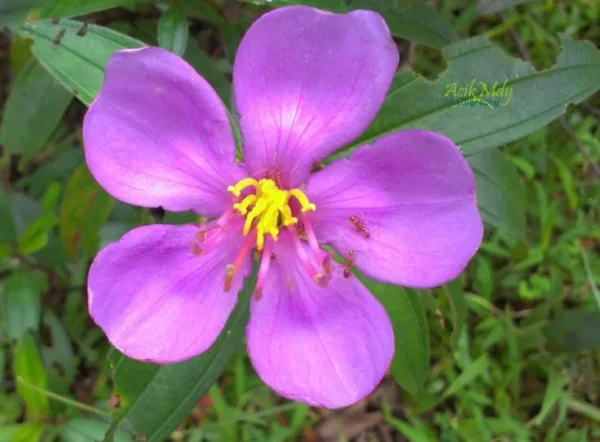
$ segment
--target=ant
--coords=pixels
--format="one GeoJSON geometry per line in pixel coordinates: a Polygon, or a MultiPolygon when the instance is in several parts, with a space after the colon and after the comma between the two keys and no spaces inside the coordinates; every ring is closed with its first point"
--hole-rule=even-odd
{"type": "Polygon", "coordinates": [[[54,50],[58,45],[59,45],[66,32],[66,28],[61,28],[56,35],[52,40],[54,50]]]}
{"type": "Polygon", "coordinates": [[[307,237],[305,229],[303,224],[296,224],[296,232],[298,236],[301,240],[307,240],[307,237]]]}
{"type": "Polygon", "coordinates": [[[367,239],[369,239],[371,235],[371,233],[366,226],[366,224],[356,216],[352,214],[349,218],[349,220],[354,227],[357,233],[361,234],[361,235],[367,239]]]}
{"type": "Polygon", "coordinates": [[[87,22],[83,24],[81,28],[80,27],[76,33],[77,36],[85,36],[87,32],[88,28],[88,24],[87,22]]]}
{"type": "Polygon", "coordinates": [[[343,273],[343,277],[347,279],[351,276],[352,272],[351,273],[351,268],[354,264],[354,253],[356,253],[352,250],[349,250],[347,255],[345,258],[345,263],[343,273]]]}

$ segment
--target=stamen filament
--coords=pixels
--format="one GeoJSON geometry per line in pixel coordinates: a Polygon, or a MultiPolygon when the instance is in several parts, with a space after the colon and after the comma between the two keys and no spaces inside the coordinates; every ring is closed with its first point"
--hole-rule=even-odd
{"type": "Polygon", "coordinates": [[[239,197],[244,189],[251,186],[257,189],[259,188],[259,182],[252,178],[246,178],[241,180],[234,186],[228,186],[227,190],[235,196],[239,197]]]}
{"type": "Polygon", "coordinates": [[[305,193],[298,189],[290,189],[289,194],[297,199],[301,206],[301,211],[304,213],[308,211],[315,211],[316,207],[315,204],[311,203],[305,193]]]}
{"type": "Polygon", "coordinates": [[[291,208],[287,204],[282,208],[280,209],[282,217],[283,225],[286,227],[297,224],[298,223],[298,219],[297,218],[292,216],[291,208]]]}
{"type": "Polygon", "coordinates": [[[273,241],[267,240],[266,245],[263,251],[257,278],[257,281],[254,292],[254,296],[257,301],[261,299],[264,287],[272,258],[273,241]]]}
{"type": "Polygon", "coordinates": [[[314,281],[323,286],[327,284],[330,278],[325,274],[319,271],[320,267],[313,255],[308,255],[298,236],[294,227],[289,227],[288,230],[292,239],[294,248],[306,270],[314,281]]]}
{"type": "Polygon", "coordinates": [[[241,249],[234,261],[233,264],[228,264],[226,267],[226,273],[224,283],[224,291],[229,292],[238,273],[245,260],[250,253],[254,240],[254,231],[251,235],[247,236],[241,249]]]}
{"type": "Polygon", "coordinates": [[[244,198],[241,203],[235,203],[233,206],[234,209],[238,210],[241,215],[246,215],[248,207],[257,201],[257,196],[253,194],[251,194],[244,198]]]}
{"type": "Polygon", "coordinates": [[[268,206],[269,202],[268,200],[259,199],[252,210],[248,215],[245,222],[243,232],[244,236],[248,234],[255,218],[262,214],[268,206]]]}
{"type": "Polygon", "coordinates": [[[319,256],[323,251],[320,249],[318,241],[310,220],[310,215],[305,215],[302,219],[307,239],[312,252],[315,256],[319,256]]]}
{"type": "MultiPolygon", "coordinates": [[[[194,234],[194,238],[190,244],[190,250],[197,258],[205,254],[216,246],[216,242],[205,244],[209,237],[208,233],[216,230],[221,231],[224,227],[219,223],[223,217],[215,222],[209,223],[201,222],[199,230],[194,234]]],[[[220,233],[218,231],[214,236],[218,235],[220,233]]],[[[229,210],[224,216],[231,211],[229,210]]]]}

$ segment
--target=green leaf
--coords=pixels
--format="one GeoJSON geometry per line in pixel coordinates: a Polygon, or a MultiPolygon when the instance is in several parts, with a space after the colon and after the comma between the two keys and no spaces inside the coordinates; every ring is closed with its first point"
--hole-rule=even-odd
{"type": "Polygon", "coordinates": [[[204,0],[185,0],[179,4],[186,15],[197,18],[201,20],[207,21],[219,27],[223,26],[225,23],[225,19],[217,10],[204,0]]]}
{"type": "Polygon", "coordinates": [[[58,219],[54,213],[45,213],[31,224],[27,227],[19,239],[18,246],[19,252],[24,255],[30,255],[44,248],[49,243],[49,231],[58,223],[58,219]]]}
{"type": "Polygon", "coordinates": [[[554,155],[550,157],[556,167],[566,195],[570,210],[575,211],[578,205],[578,192],[576,186],[576,179],[571,169],[559,158],[554,155]]]}
{"type": "Polygon", "coordinates": [[[563,393],[563,387],[565,380],[561,372],[550,366],[548,372],[548,378],[547,385],[539,413],[535,417],[532,421],[533,424],[537,426],[541,425],[552,410],[554,406],[562,395],[563,393]]]}
{"type": "Polygon", "coordinates": [[[379,0],[362,0],[351,4],[354,9],[371,9],[381,13],[385,19],[392,35],[436,48],[442,48],[459,40],[459,37],[455,30],[439,12],[427,3],[422,1],[416,1],[411,5],[407,7],[394,6],[391,2],[383,2],[379,0]]]}
{"type": "Polygon", "coordinates": [[[600,88],[600,52],[590,41],[574,41],[570,36],[562,35],[562,50],[554,67],[544,71],[536,71],[527,63],[510,57],[483,37],[478,37],[448,46],[442,51],[449,67],[433,83],[407,69],[398,72],[380,112],[369,128],[355,143],[335,155],[344,156],[361,145],[371,143],[381,136],[406,128],[422,128],[443,133],[461,147],[467,156],[510,142],[533,132],[561,115],[569,103],[578,103],[590,96],[600,88]],[[458,95],[469,95],[469,89],[476,98],[463,102],[467,98],[458,95]]]}
{"type": "Polygon", "coordinates": [[[465,325],[468,313],[468,309],[463,290],[461,278],[457,278],[441,288],[448,298],[449,303],[451,307],[453,318],[453,329],[451,339],[451,345],[454,350],[456,350],[461,331],[465,325]]]}
{"type": "Polygon", "coordinates": [[[560,314],[547,323],[544,330],[548,343],[549,349],[554,352],[570,352],[579,351],[587,349],[596,349],[600,348],[600,312],[593,312],[585,310],[570,310],[560,314]]]}
{"type": "Polygon", "coordinates": [[[82,163],[83,159],[83,154],[82,149],[69,146],[65,151],[58,152],[49,159],[46,160],[29,175],[19,180],[18,186],[22,188],[27,188],[28,194],[35,198],[40,198],[53,181],[65,181],[73,172],[78,165],[82,163]]]}
{"type": "Polygon", "coordinates": [[[27,39],[21,38],[16,35],[15,34],[15,38],[11,45],[10,50],[9,56],[10,66],[12,69],[14,76],[18,76],[25,67],[26,65],[32,58],[31,50],[30,49],[31,45],[31,41],[27,39]]]}
{"type": "Polygon", "coordinates": [[[241,41],[242,37],[248,28],[249,25],[243,20],[239,19],[234,21],[224,23],[219,29],[221,39],[223,43],[223,48],[225,52],[225,56],[230,65],[234,64],[236,52],[241,41]]]}
{"type": "Polygon", "coordinates": [[[55,208],[60,192],[60,186],[57,182],[47,188],[42,200],[42,214],[27,226],[20,236],[18,243],[19,252],[24,255],[30,255],[44,248],[48,243],[50,239],[50,233],[53,228],[58,222],[58,218],[55,213],[55,208]]]}
{"type": "Polygon", "coordinates": [[[218,94],[227,107],[231,105],[231,84],[224,74],[220,71],[215,62],[206,52],[202,50],[196,40],[189,40],[185,53],[183,57],[187,61],[194,67],[196,71],[208,81],[218,94]]]}
{"type": "Polygon", "coordinates": [[[20,73],[12,87],[6,105],[0,132],[0,141],[5,147],[7,152],[13,154],[21,154],[26,161],[32,158],[39,150],[43,148],[58,125],[72,98],[71,94],[67,91],[35,60],[30,60],[20,73]]]}
{"type": "Polygon", "coordinates": [[[36,271],[19,271],[10,275],[4,282],[4,286],[2,292],[2,305],[4,333],[10,339],[17,340],[29,330],[36,332],[39,330],[41,315],[41,309],[40,292],[45,290],[47,284],[44,273],[36,271]]]}
{"type": "Polygon", "coordinates": [[[526,199],[525,187],[513,163],[507,160],[498,150],[494,149],[467,158],[475,174],[478,206],[483,219],[487,223],[506,232],[516,238],[525,241],[526,237],[525,233],[526,223],[525,209],[526,199]]]}
{"type": "Polygon", "coordinates": [[[81,164],[67,181],[59,215],[59,236],[70,258],[76,258],[80,245],[83,245],[87,256],[91,256],[96,252],[99,245],[99,231],[109,217],[114,201],[97,183],[90,173],[85,164],[81,164]]]}
{"type": "MultiPolygon", "coordinates": [[[[6,374],[5,363],[6,365],[7,354],[6,349],[3,345],[0,349],[0,379],[4,379],[6,374]]],[[[0,427],[3,422],[7,420],[4,416],[3,412],[0,416],[0,427]]],[[[0,398],[5,389],[5,387],[0,388],[0,398]]],[[[0,297],[2,293],[2,287],[0,284],[0,297]]],[[[0,412],[2,412],[2,407],[0,404],[0,412]]],[[[0,324],[1,326],[1,321],[0,324]]]]}
{"type": "Polygon", "coordinates": [[[47,416],[49,412],[49,403],[47,395],[36,389],[46,389],[47,377],[43,361],[33,338],[29,333],[22,335],[15,350],[15,359],[14,364],[15,376],[17,379],[17,391],[25,403],[29,419],[36,420],[47,416]]]}
{"type": "Polygon", "coordinates": [[[347,0],[241,0],[243,2],[261,6],[279,7],[293,5],[301,5],[310,6],[315,8],[319,8],[333,12],[344,12],[348,10],[347,0]]]}
{"type": "Polygon", "coordinates": [[[137,3],[148,2],[151,0],[117,0],[63,0],[59,1],[55,0],[0,0],[0,25],[9,24],[18,24],[23,22],[28,15],[31,19],[54,18],[65,18],[87,14],[117,7],[133,7],[137,3]]]}
{"type": "Polygon", "coordinates": [[[513,7],[521,4],[528,3],[535,0],[478,0],[477,11],[480,15],[496,13],[513,7]]]}
{"type": "Polygon", "coordinates": [[[455,379],[444,393],[443,398],[448,397],[455,394],[464,387],[469,384],[477,378],[483,375],[487,370],[490,364],[490,360],[487,354],[484,353],[472,363],[468,365],[464,371],[455,379]]]}
{"type": "Polygon", "coordinates": [[[587,250],[581,247],[580,251],[584,267],[587,282],[591,289],[597,307],[600,311],[600,291],[596,283],[596,277],[592,268],[588,254],[587,250]]]}
{"type": "Polygon", "coordinates": [[[32,53],[45,68],[62,84],[86,105],[91,103],[99,91],[103,81],[104,68],[109,58],[116,50],[142,47],[143,43],[118,32],[102,27],[69,20],[61,20],[58,24],[54,24],[50,19],[22,25],[22,31],[24,35],[32,38],[34,42],[32,53]]]}
{"type": "Polygon", "coordinates": [[[11,206],[8,194],[2,185],[0,185],[0,226],[2,226],[0,229],[0,242],[12,242],[16,240],[17,235],[16,228],[13,217],[12,213],[11,206]]]}
{"type": "Polygon", "coordinates": [[[172,52],[181,56],[183,55],[186,49],[189,35],[189,28],[186,17],[181,8],[175,4],[169,8],[159,21],[158,30],[158,41],[160,46],[172,52]]]}
{"type": "Polygon", "coordinates": [[[143,363],[126,358],[115,351],[109,355],[113,368],[113,374],[116,387],[115,393],[120,396],[120,407],[114,410],[112,426],[104,441],[109,441],[111,435],[122,420],[127,420],[139,435],[145,436],[149,442],[163,441],[189,413],[222,372],[232,356],[242,345],[249,312],[249,301],[256,277],[254,272],[246,281],[243,289],[238,296],[238,302],[221,334],[209,350],[197,357],[182,363],[161,366],[143,363]]]}
{"type": "MultiPolygon", "coordinates": [[[[72,418],[64,425],[62,432],[62,438],[63,442],[94,442],[102,440],[108,428],[108,423],[100,420],[87,418],[72,418]]],[[[129,442],[133,440],[132,437],[122,431],[115,433],[114,442],[129,442]]]]}
{"type": "Polygon", "coordinates": [[[48,345],[41,343],[41,352],[45,362],[51,372],[54,372],[59,377],[70,383],[75,377],[77,368],[76,361],[70,339],[59,317],[51,310],[45,310],[42,316],[42,323],[50,335],[46,336],[48,341],[48,345]]]}
{"type": "Polygon", "coordinates": [[[395,351],[391,369],[394,378],[398,384],[412,395],[417,396],[423,391],[426,379],[429,372],[429,341],[428,326],[424,308],[419,293],[415,291],[396,286],[376,283],[366,279],[362,280],[371,292],[381,303],[386,310],[393,324],[395,343],[395,351]]]}
{"type": "Polygon", "coordinates": [[[21,236],[24,232],[28,225],[35,221],[41,215],[41,208],[39,202],[24,194],[19,192],[10,192],[8,195],[9,200],[14,222],[18,236],[21,236]]]}
{"type": "Polygon", "coordinates": [[[395,2],[387,0],[346,0],[349,5],[346,10],[365,9],[376,11],[384,17],[392,35],[436,48],[442,48],[459,40],[458,34],[441,14],[424,1],[411,1],[395,2]]]}
{"type": "Polygon", "coordinates": [[[113,8],[120,7],[134,7],[137,3],[148,2],[151,0],[63,0],[59,1],[53,0],[43,0],[43,5],[33,12],[37,19],[52,18],[66,18],[78,16],[113,8]]]}
{"type": "Polygon", "coordinates": [[[29,12],[35,5],[39,4],[43,0],[0,0],[0,25],[13,24],[17,24],[23,21],[29,12]]]}
{"type": "Polygon", "coordinates": [[[569,430],[565,432],[559,442],[589,442],[588,435],[588,428],[582,428],[580,429],[575,429],[569,430]]]}
{"type": "Polygon", "coordinates": [[[441,48],[459,40],[456,32],[440,13],[423,1],[358,0],[243,0],[250,3],[275,7],[293,4],[300,4],[315,7],[334,12],[346,12],[359,9],[364,9],[376,11],[384,17],[392,35],[427,45],[432,47],[441,48]]]}
{"type": "Polygon", "coordinates": [[[39,442],[41,439],[44,432],[44,426],[40,424],[30,423],[25,423],[21,424],[9,425],[0,427],[0,440],[10,442],[39,442]]]}

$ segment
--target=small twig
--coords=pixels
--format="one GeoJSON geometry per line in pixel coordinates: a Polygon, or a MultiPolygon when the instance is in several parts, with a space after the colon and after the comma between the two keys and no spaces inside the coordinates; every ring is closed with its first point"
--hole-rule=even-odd
{"type": "Polygon", "coordinates": [[[110,416],[110,413],[104,411],[82,403],[73,400],[44,389],[34,385],[23,379],[23,378],[19,376],[16,378],[18,383],[28,388],[38,392],[46,396],[50,399],[57,401],[69,406],[102,416],[110,416]]]}
{"type": "Polygon", "coordinates": [[[286,403],[281,405],[258,412],[250,413],[241,413],[229,420],[226,420],[222,422],[207,425],[201,428],[192,428],[184,431],[188,434],[197,432],[199,429],[201,432],[218,428],[221,428],[241,422],[246,422],[256,424],[263,424],[265,423],[259,419],[281,413],[298,407],[298,403],[286,403]]]}
{"type": "Polygon", "coordinates": [[[411,69],[413,68],[415,61],[416,44],[412,41],[408,41],[408,51],[407,58],[405,64],[405,66],[411,69]]]}
{"type": "Polygon", "coordinates": [[[37,263],[28,257],[23,255],[19,252],[16,252],[14,256],[20,263],[29,267],[33,269],[38,270],[45,273],[50,276],[59,281],[64,281],[63,277],[57,273],[52,269],[42,264],[37,263]]]}
{"type": "Polygon", "coordinates": [[[569,137],[573,140],[581,154],[585,157],[593,171],[593,172],[596,177],[600,177],[600,167],[592,155],[586,147],[578,138],[572,130],[569,125],[565,120],[564,116],[559,117],[559,122],[569,137]]]}
{"type": "Polygon", "coordinates": [[[513,39],[521,56],[522,59],[532,65],[532,61],[525,46],[520,39],[516,30],[512,27],[510,28],[509,29],[509,33],[513,39]]]}
{"type": "Polygon", "coordinates": [[[485,308],[488,308],[491,312],[494,315],[500,319],[504,319],[508,317],[515,319],[526,317],[531,313],[532,309],[527,309],[519,311],[513,312],[506,312],[502,310],[489,301],[479,297],[472,295],[467,295],[467,297],[477,304],[485,308]]]}
{"type": "MultiPolygon", "coordinates": [[[[511,26],[508,30],[510,35],[517,47],[517,49],[522,59],[532,65],[531,57],[530,57],[526,47],[521,40],[515,28],[511,26]]],[[[507,20],[506,16],[503,12],[498,15],[501,17],[502,21],[506,22],[507,20]]]]}
{"type": "Polygon", "coordinates": [[[590,418],[600,423],[600,409],[589,403],[578,399],[574,397],[569,395],[565,395],[564,399],[567,407],[572,411],[580,414],[590,418]]]}

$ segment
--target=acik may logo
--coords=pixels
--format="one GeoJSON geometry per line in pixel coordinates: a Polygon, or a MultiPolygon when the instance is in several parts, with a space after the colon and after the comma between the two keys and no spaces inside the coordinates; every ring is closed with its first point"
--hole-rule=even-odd
{"type": "Polygon", "coordinates": [[[467,105],[471,107],[479,105],[491,108],[497,108],[500,106],[506,106],[510,103],[513,93],[513,87],[508,86],[508,78],[502,83],[496,81],[492,84],[473,78],[470,83],[460,85],[457,81],[446,85],[446,90],[444,97],[456,106],[462,106],[467,105]]]}

